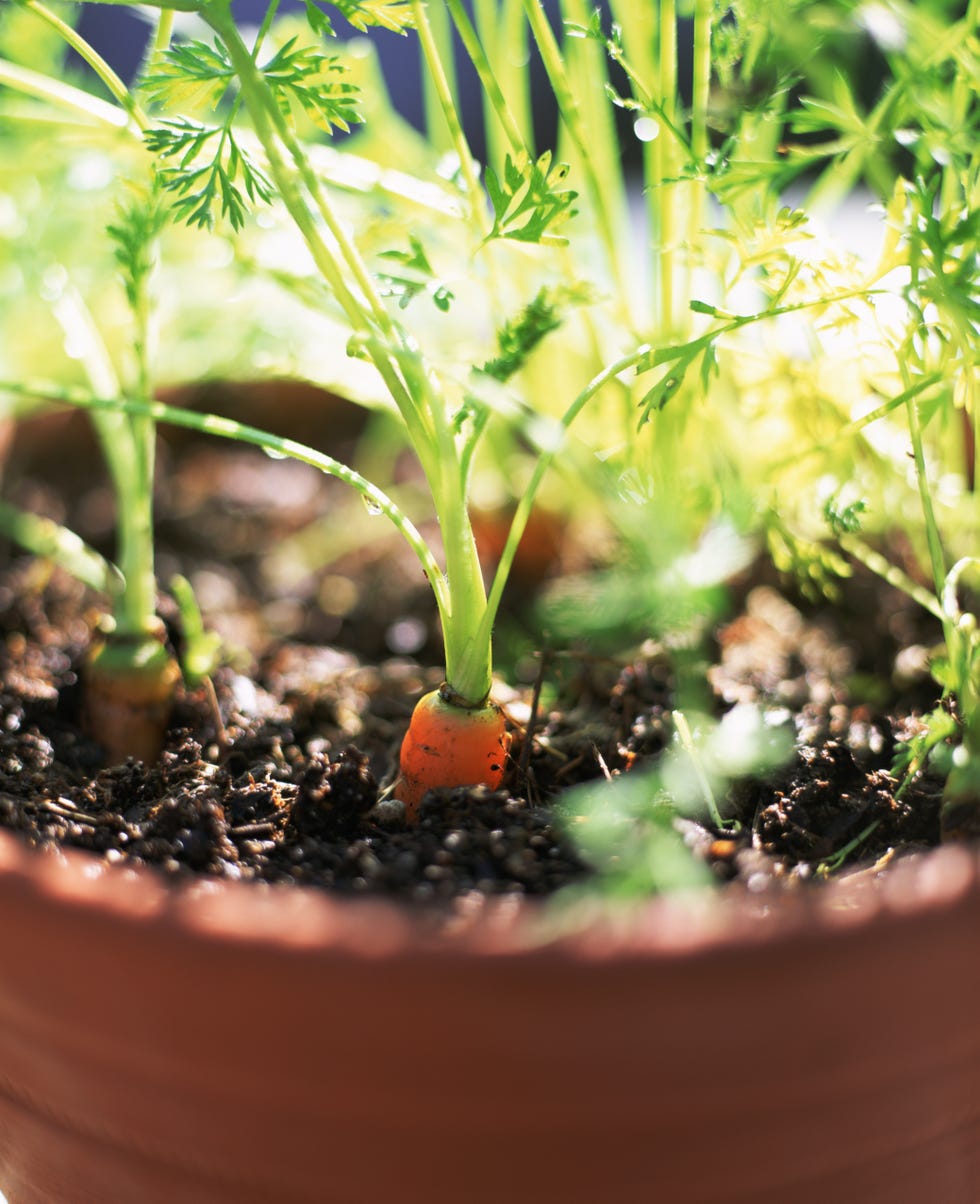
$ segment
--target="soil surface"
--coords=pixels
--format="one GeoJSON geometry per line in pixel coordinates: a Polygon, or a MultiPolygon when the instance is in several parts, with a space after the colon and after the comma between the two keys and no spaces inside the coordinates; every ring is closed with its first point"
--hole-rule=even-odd
{"type": "MultiPolygon", "coordinates": [[[[594,873],[559,822],[563,792],[577,783],[639,771],[665,748],[672,730],[674,682],[669,654],[653,644],[613,657],[593,657],[585,648],[535,649],[525,604],[540,582],[518,576],[503,625],[517,687],[500,694],[515,734],[504,789],[435,791],[423,805],[419,824],[406,826],[402,806],[386,794],[412,704],[440,681],[432,608],[418,573],[371,524],[331,482],[300,466],[209,445],[180,449],[158,497],[161,578],[178,568],[192,578],[204,609],[234,654],[207,689],[180,694],[160,763],[104,766],[101,747],[80,727],[80,676],[99,601],[76,582],[43,564],[15,556],[0,574],[0,822],[34,845],[78,845],[115,862],[147,863],[174,877],[195,874],[313,884],[340,892],[381,894],[428,905],[503,893],[545,896],[594,873]],[[319,531],[317,560],[305,559],[313,531],[319,531]]],[[[890,771],[897,742],[936,701],[926,662],[939,634],[901,596],[860,573],[847,583],[845,607],[805,606],[783,582],[757,574],[735,590],[730,618],[713,634],[708,678],[717,712],[751,701],[793,734],[795,751],[782,767],[760,778],[737,781],[721,809],[736,824],[717,829],[702,814],[680,821],[685,840],[728,890],[790,889],[838,873],[880,874],[895,859],[938,842],[940,783],[923,777],[902,790],[890,771]]],[[[104,486],[58,478],[56,488],[32,464],[13,484],[14,500],[51,513],[103,547],[112,526],[104,486]]],[[[552,522],[549,571],[559,575],[576,553],[561,546],[552,522]]],[[[163,597],[160,610],[178,647],[181,633],[173,605],[163,597]]]]}

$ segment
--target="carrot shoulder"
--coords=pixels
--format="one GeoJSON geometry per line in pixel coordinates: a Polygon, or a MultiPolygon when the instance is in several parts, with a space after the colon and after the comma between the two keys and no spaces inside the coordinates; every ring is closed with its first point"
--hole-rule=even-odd
{"type": "Polygon", "coordinates": [[[405,803],[407,819],[415,820],[423,797],[428,790],[441,787],[485,785],[494,790],[502,783],[510,741],[503,713],[496,704],[488,702],[479,707],[466,707],[450,700],[445,688],[424,695],[416,705],[400,752],[400,775],[395,785],[395,795],[405,803]]]}
{"type": "Polygon", "coordinates": [[[180,674],[179,667],[158,638],[151,636],[120,637],[114,634],[94,647],[84,668],[83,724],[88,733],[104,747],[107,765],[119,764],[131,756],[151,766],[160,755],[180,674]]]}

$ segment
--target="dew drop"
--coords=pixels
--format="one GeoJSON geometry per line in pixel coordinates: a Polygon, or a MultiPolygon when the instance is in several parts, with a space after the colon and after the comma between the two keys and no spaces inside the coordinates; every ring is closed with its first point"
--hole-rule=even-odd
{"type": "Polygon", "coordinates": [[[650,142],[654,140],[659,136],[660,128],[659,124],[652,118],[648,116],[641,116],[634,123],[634,134],[641,142],[650,142]]]}
{"type": "Polygon", "coordinates": [[[383,509],[380,503],[370,496],[362,495],[362,499],[365,507],[369,515],[376,516],[383,514],[383,509]]]}

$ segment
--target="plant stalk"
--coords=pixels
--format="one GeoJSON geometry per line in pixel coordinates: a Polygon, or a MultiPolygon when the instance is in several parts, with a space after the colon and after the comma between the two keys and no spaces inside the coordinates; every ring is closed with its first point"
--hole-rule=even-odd
{"type": "Polygon", "coordinates": [[[580,166],[584,174],[596,223],[611,275],[616,284],[616,295],[622,298],[628,295],[624,285],[621,256],[623,252],[620,236],[622,227],[617,231],[617,216],[610,213],[605,182],[599,178],[589,148],[580,108],[570,81],[560,47],[539,0],[524,0],[525,11],[531,31],[549,78],[563,122],[579,158],[580,166]]]}
{"type": "Polygon", "coordinates": [[[473,157],[463,129],[450,82],[426,13],[426,6],[418,0],[414,0],[413,7],[416,27],[427,71],[427,78],[449,134],[449,139],[458,160],[469,198],[471,214],[481,238],[486,230],[485,200],[483,191],[475,170],[473,157]]]}
{"type": "Polygon", "coordinates": [[[74,29],[38,0],[23,0],[23,5],[55,30],[61,37],[93,70],[114,98],[127,112],[141,130],[146,128],[147,118],[120,77],[99,53],[74,29]]]}

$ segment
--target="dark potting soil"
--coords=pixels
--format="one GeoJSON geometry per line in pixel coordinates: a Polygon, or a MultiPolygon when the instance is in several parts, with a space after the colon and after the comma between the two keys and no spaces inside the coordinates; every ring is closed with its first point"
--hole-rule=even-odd
{"type": "MultiPolygon", "coordinates": [[[[440,683],[434,606],[417,566],[382,520],[369,516],[343,485],[297,463],[270,460],[249,450],[167,432],[161,438],[156,496],[158,571],[164,582],[177,570],[191,576],[204,611],[234,655],[214,679],[216,708],[203,689],[180,697],[160,764],[104,767],[100,746],[79,729],[79,677],[98,601],[67,577],[25,557],[0,570],[0,822],[34,845],[72,845],[92,850],[111,862],[147,863],[174,877],[196,874],[315,884],[340,892],[381,894],[424,903],[507,893],[543,896],[591,875],[559,823],[563,792],[579,783],[642,770],[667,746],[676,690],[669,654],[651,645],[619,658],[593,655],[586,647],[542,651],[535,644],[540,622],[520,620],[546,576],[572,573],[589,558],[561,518],[525,536],[498,627],[509,643],[520,687],[501,696],[515,735],[507,775],[500,792],[461,789],[434,793],[411,828],[385,793],[415,698],[440,683]]],[[[681,821],[685,839],[730,890],[791,889],[831,873],[880,874],[893,859],[938,843],[940,783],[923,777],[902,791],[890,771],[896,743],[937,700],[927,661],[941,632],[898,593],[859,569],[844,585],[846,604],[832,609],[795,602],[787,583],[760,572],[733,590],[732,617],[713,634],[705,671],[718,713],[739,703],[755,703],[795,737],[795,753],[779,771],[735,783],[722,809],[738,826],[715,831],[702,814],[681,821]]],[[[18,426],[4,481],[9,500],[65,523],[106,554],[112,554],[112,504],[106,481],[93,480],[97,453],[64,456],[66,444],[83,450],[89,427],[76,416],[48,415],[18,426]]],[[[286,408],[277,383],[277,419],[297,424],[283,432],[320,445],[329,431],[332,452],[346,460],[364,424],[364,411],[303,388],[286,408]]],[[[500,536],[492,514],[478,516],[482,544],[492,548],[500,536]]],[[[401,489],[418,488],[410,462],[392,469],[401,489]]],[[[228,406],[238,415],[250,396],[237,385],[228,406]]],[[[162,613],[179,643],[179,623],[163,598],[162,613]]],[[[223,402],[210,388],[201,404],[221,411],[223,402]]]]}
{"type": "MultiPolygon", "coordinates": [[[[650,646],[621,661],[568,651],[541,658],[539,680],[503,699],[516,733],[503,790],[455,789],[430,794],[417,825],[406,826],[400,805],[384,796],[414,698],[439,682],[438,672],[403,656],[365,665],[351,651],[293,640],[271,641],[248,674],[225,667],[216,676],[214,701],[203,689],[180,697],[160,762],[103,767],[101,748],[80,730],[78,676],[92,620],[92,600],[77,583],[24,559],[0,576],[0,822],[34,845],[70,845],[90,850],[115,863],[145,863],[175,877],[198,874],[314,885],[340,892],[392,896],[419,903],[448,903],[475,894],[545,896],[592,873],[557,822],[563,790],[580,782],[640,770],[665,747],[671,728],[673,677],[664,650],[650,646]]],[[[746,589],[739,614],[716,633],[716,660],[707,673],[719,712],[739,702],[756,702],[795,734],[795,756],[767,777],[736,782],[724,807],[739,827],[717,831],[701,816],[680,822],[687,841],[731,889],[787,888],[834,873],[881,873],[890,861],[938,842],[939,783],[922,778],[900,793],[890,769],[896,741],[934,700],[916,620],[901,600],[865,581],[875,604],[851,632],[802,611],[769,583],[746,589]]]]}

